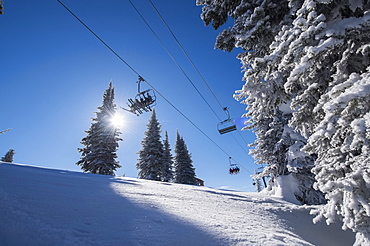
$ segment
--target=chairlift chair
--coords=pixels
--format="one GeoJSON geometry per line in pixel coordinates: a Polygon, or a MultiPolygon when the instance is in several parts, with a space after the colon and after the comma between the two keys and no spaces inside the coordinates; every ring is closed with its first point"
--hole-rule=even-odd
{"type": "Polygon", "coordinates": [[[232,163],[231,159],[233,158],[229,157],[229,163],[230,167],[229,168],[229,172],[231,175],[236,174],[238,174],[240,171],[240,169],[236,163],[232,163]]]}
{"type": "Polygon", "coordinates": [[[237,130],[235,123],[236,122],[232,119],[227,119],[219,123],[218,124],[218,130],[220,134],[223,134],[231,132],[237,130]]]}
{"type": "Polygon", "coordinates": [[[143,105],[147,107],[152,107],[156,105],[156,96],[153,90],[151,89],[147,89],[147,90],[140,92],[136,95],[135,100],[135,101],[137,100],[143,105]]]}
{"type": "Polygon", "coordinates": [[[228,108],[226,107],[222,109],[227,113],[228,117],[227,119],[223,121],[218,123],[217,127],[220,134],[223,134],[231,132],[237,130],[235,120],[230,118],[230,113],[229,115],[228,108]]]}
{"type": "MultiPolygon", "coordinates": [[[[255,175],[259,174],[263,172],[264,168],[262,165],[261,167],[260,167],[257,169],[255,169],[255,175]]],[[[262,178],[264,186],[264,188],[267,188],[267,185],[265,177],[269,177],[267,176],[263,176],[262,178]]],[[[254,185],[257,183],[255,182],[253,185],[254,185]]]]}
{"type": "Polygon", "coordinates": [[[156,105],[156,96],[153,90],[152,89],[148,89],[143,91],[140,90],[140,83],[144,81],[145,81],[140,75],[137,82],[138,84],[138,93],[135,97],[135,99],[129,98],[128,101],[127,105],[128,105],[130,109],[128,109],[121,107],[123,109],[127,111],[135,114],[138,116],[143,113],[146,112],[152,111],[152,107],[156,105]]]}

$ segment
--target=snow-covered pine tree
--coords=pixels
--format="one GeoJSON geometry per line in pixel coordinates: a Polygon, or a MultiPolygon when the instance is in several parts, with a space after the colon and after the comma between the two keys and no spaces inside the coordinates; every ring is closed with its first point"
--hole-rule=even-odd
{"type": "Polygon", "coordinates": [[[316,221],[325,218],[328,223],[334,222],[338,215],[341,216],[344,223],[342,228],[348,228],[356,232],[356,241],[355,245],[370,245],[370,165],[369,167],[370,156],[370,65],[363,74],[352,72],[343,82],[333,87],[327,94],[322,106],[325,116],[316,129],[316,133],[312,134],[305,149],[318,155],[318,158],[313,171],[316,175],[317,182],[316,187],[324,192],[328,201],[327,205],[316,210],[312,213],[317,214],[316,221]]]}
{"type": "Polygon", "coordinates": [[[191,156],[183,139],[180,135],[178,131],[177,130],[177,135],[176,139],[175,148],[174,166],[175,170],[175,177],[174,182],[176,183],[187,184],[196,185],[195,173],[195,169],[192,164],[191,156]]]}
{"type": "Polygon", "coordinates": [[[114,102],[114,88],[111,81],[103,96],[103,105],[98,108],[99,112],[95,112],[97,117],[92,119],[93,122],[89,130],[85,131],[88,135],[82,139],[81,144],[85,146],[84,148],[79,148],[78,150],[81,154],[81,159],[75,164],[80,166],[83,171],[96,174],[113,175],[117,168],[121,167],[118,161],[116,161],[117,156],[116,152],[119,146],[118,141],[123,140],[119,137],[120,131],[112,123],[112,119],[116,112],[116,106],[114,102]]]}
{"type": "MultiPolygon", "coordinates": [[[[272,191],[274,187],[278,185],[277,178],[283,175],[293,175],[298,183],[298,187],[294,194],[301,203],[308,204],[318,204],[324,201],[322,193],[313,190],[314,178],[310,171],[314,163],[314,156],[300,151],[307,141],[294,128],[287,126],[293,114],[289,107],[293,96],[285,91],[286,71],[278,71],[276,61],[282,59],[279,54],[269,55],[273,51],[274,37],[281,35],[282,31],[292,25],[293,20],[292,15],[300,1],[284,1],[270,0],[262,1],[258,0],[252,1],[243,0],[239,1],[198,0],[197,4],[204,4],[202,16],[205,24],[213,23],[213,27],[217,28],[224,24],[228,15],[234,19],[234,25],[220,34],[217,39],[215,47],[228,51],[240,46],[245,52],[238,55],[243,65],[245,73],[243,78],[246,82],[242,89],[233,96],[247,105],[247,112],[244,116],[251,118],[252,124],[245,129],[253,129],[257,137],[255,143],[251,145],[256,148],[250,151],[258,163],[267,165],[265,171],[261,173],[260,177],[269,175],[271,177],[268,189],[272,191]]],[[[281,52],[289,49],[282,47],[281,52]]]]}
{"type": "Polygon", "coordinates": [[[3,162],[12,163],[13,161],[13,157],[15,153],[15,150],[13,149],[9,149],[9,150],[5,155],[5,156],[1,158],[2,163],[3,162]]]}
{"type": "MultiPolygon", "coordinates": [[[[318,218],[324,217],[331,223],[338,214],[342,219],[345,227],[357,232],[356,245],[369,245],[370,191],[369,171],[365,163],[369,160],[369,123],[368,119],[369,109],[368,95],[369,73],[369,47],[370,5],[368,1],[354,0],[293,0],[291,1],[279,1],[282,5],[287,4],[289,12],[273,8],[273,16],[280,16],[280,22],[275,21],[273,32],[273,42],[260,43],[255,45],[268,47],[262,55],[255,52],[245,52],[239,56],[245,68],[246,82],[242,91],[245,95],[248,104],[258,102],[249,91],[254,87],[253,79],[262,84],[258,76],[263,77],[262,81],[269,83],[273,76],[280,78],[287,97],[284,101],[293,109],[292,116],[289,120],[289,125],[307,139],[300,144],[307,145],[302,149],[317,157],[314,170],[317,181],[315,187],[325,192],[328,203],[318,211],[318,218]]],[[[267,17],[268,10],[264,6],[278,1],[236,1],[198,0],[204,4],[212,5],[213,12],[220,11],[234,17],[236,23],[244,23],[244,25],[234,25],[239,29],[228,36],[217,40],[221,43],[227,40],[230,48],[236,46],[244,48],[242,39],[252,40],[260,37],[259,33],[264,33],[266,24],[272,17],[267,17]],[[263,18],[262,25],[248,25],[253,16],[258,16],[258,12],[263,18]],[[234,2],[231,8],[229,2],[234,2]]],[[[210,14],[209,19],[218,18],[217,14],[210,14]]],[[[209,9],[206,13],[213,13],[209,9]]]]}
{"type": "Polygon", "coordinates": [[[161,173],[162,181],[167,182],[169,182],[173,180],[174,173],[173,170],[173,159],[169,142],[167,130],[165,133],[165,138],[163,141],[163,148],[164,146],[162,169],[161,173]]]}
{"type": "Polygon", "coordinates": [[[155,110],[153,110],[150,117],[147,125],[147,129],[144,134],[144,138],[141,143],[142,149],[138,152],[139,156],[138,162],[135,167],[139,170],[138,177],[142,179],[146,179],[160,181],[164,180],[163,173],[164,162],[163,160],[164,154],[164,150],[163,145],[161,141],[160,129],[161,127],[157,119],[156,115],[155,110]]]}
{"type": "MultiPolygon", "coordinates": [[[[370,188],[369,169],[365,163],[369,158],[369,138],[365,135],[370,131],[367,116],[370,111],[369,103],[370,39],[368,34],[370,30],[370,4],[366,1],[342,1],[304,1],[297,12],[290,35],[285,34],[292,42],[286,42],[288,38],[283,41],[289,45],[290,50],[285,55],[279,69],[284,70],[286,66],[291,67],[285,86],[287,92],[293,95],[291,106],[295,111],[290,122],[292,126],[309,140],[304,150],[318,157],[313,168],[317,181],[315,187],[325,193],[329,203],[316,211],[318,220],[325,217],[328,224],[336,219],[339,215],[343,221],[343,228],[348,228],[356,232],[356,245],[370,245],[370,188]]],[[[276,48],[275,54],[280,49],[276,48]]]]}

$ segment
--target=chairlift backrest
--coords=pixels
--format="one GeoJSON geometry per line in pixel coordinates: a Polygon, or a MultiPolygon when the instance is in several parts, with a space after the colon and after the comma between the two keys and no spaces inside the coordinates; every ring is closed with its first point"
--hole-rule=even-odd
{"type": "Polygon", "coordinates": [[[228,119],[224,121],[219,123],[218,126],[218,130],[220,134],[223,134],[231,132],[237,130],[235,122],[233,119],[228,119]]]}
{"type": "Polygon", "coordinates": [[[237,129],[235,125],[227,127],[226,128],[218,129],[219,133],[222,134],[228,133],[233,131],[237,129]]]}
{"type": "Polygon", "coordinates": [[[146,105],[144,106],[155,106],[156,100],[156,96],[153,90],[152,89],[148,89],[136,95],[135,99],[139,100],[140,101],[144,101],[142,102],[146,105]]]}
{"type": "Polygon", "coordinates": [[[218,123],[217,127],[220,134],[223,134],[231,132],[235,130],[237,130],[235,120],[230,118],[230,113],[229,115],[228,109],[229,108],[225,107],[223,109],[227,115],[228,118],[225,120],[219,123],[218,123]]]}

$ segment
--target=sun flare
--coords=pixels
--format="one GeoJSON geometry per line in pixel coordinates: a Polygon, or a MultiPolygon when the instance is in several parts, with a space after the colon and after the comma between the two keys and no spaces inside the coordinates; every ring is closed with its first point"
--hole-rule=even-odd
{"type": "Polygon", "coordinates": [[[111,123],[114,127],[118,128],[122,128],[124,125],[124,118],[121,114],[117,113],[113,115],[111,119],[111,123]]]}

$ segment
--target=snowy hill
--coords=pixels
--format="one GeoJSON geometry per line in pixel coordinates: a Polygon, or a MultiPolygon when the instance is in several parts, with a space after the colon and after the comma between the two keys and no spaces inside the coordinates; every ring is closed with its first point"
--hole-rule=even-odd
{"type": "Polygon", "coordinates": [[[128,178],[106,176],[12,164],[0,163],[0,245],[38,245],[90,245],[213,245],[319,245],[328,246],[351,245],[354,241],[354,233],[347,231],[342,231],[339,224],[328,226],[323,223],[313,225],[308,206],[300,206],[256,193],[235,192],[195,186],[166,183],[128,178]]]}

